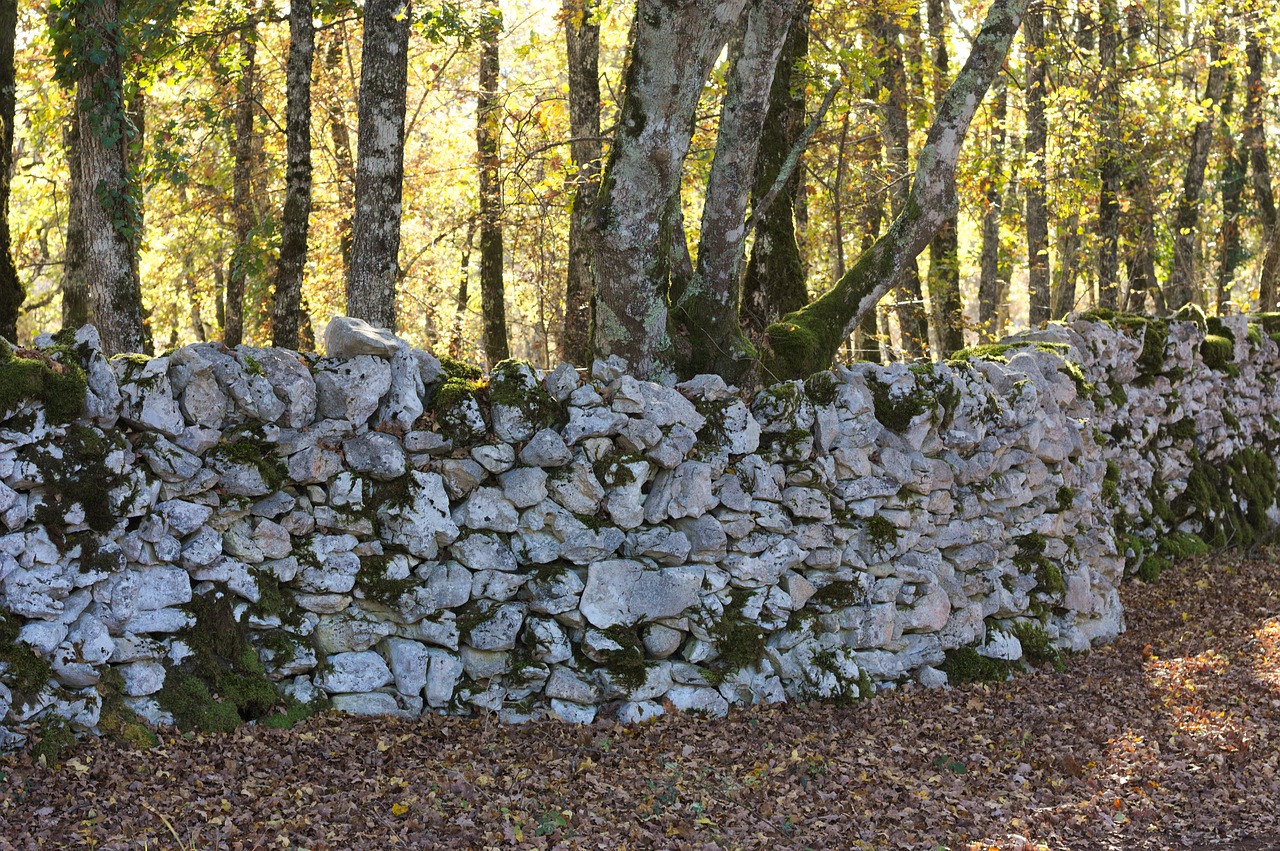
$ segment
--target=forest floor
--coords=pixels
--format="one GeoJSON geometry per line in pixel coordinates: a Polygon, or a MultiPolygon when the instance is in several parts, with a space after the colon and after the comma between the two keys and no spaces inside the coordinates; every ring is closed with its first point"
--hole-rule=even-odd
{"type": "Polygon", "coordinates": [[[1153,585],[1130,583],[1123,591],[1130,630],[1112,645],[1068,659],[1066,672],[1037,671],[1000,684],[976,684],[933,692],[910,686],[849,707],[814,704],[736,711],[726,719],[668,716],[643,726],[536,724],[518,726],[435,716],[412,720],[321,715],[287,731],[247,728],[230,735],[165,736],[161,748],[140,752],[86,739],[50,770],[19,753],[0,760],[0,848],[519,848],[1136,849],[1221,847],[1252,851],[1280,847],[1280,553],[1252,558],[1219,554],[1180,563],[1153,585]]]}

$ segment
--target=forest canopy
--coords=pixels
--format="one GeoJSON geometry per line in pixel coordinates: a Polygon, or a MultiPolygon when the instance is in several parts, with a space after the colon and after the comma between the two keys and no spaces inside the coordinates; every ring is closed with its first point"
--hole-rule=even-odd
{"type": "Polygon", "coordinates": [[[329,316],[351,312],[426,348],[488,366],[513,355],[542,368],[617,353],[651,378],[711,370],[741,384],[812,373],[833,359],[934,359],[1091,306],[1163,314],[1190,302],[1218,314],[1276,309],[1280,246],[1272,163],[1280,153],[1277,72],[1280,8],[1264,0],[1044,0],[863,0],[687,0],[683,3],[497,0],[412,4],[399,0],[217,3],[203,0],[2,0],[0,21],[0,90],[7,217],[0,224],[0,335],[20,344],[41,332],[93,320],[111,351],[158,351],[203,339],[309,349],[329,316]]]}

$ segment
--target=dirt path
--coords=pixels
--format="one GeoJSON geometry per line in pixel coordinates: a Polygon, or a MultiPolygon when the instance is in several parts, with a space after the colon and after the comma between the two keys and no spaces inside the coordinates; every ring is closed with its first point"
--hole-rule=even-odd
{"type": "Polygon", "coordinates": [[[1067,673],[1036,672],[1011,681],[931,692],[912,687],[846,708],[813,704],[733,713],[727,721],[671,716],[639,728],[545,724],[508,727],[482,721],[432,717],[413,721],[320,716],[291,731],[245,730],[230,736],[169,737],[156,751],[133,752],[85,741],[52,772],[22,756],[0,759],[0,848],[527,848],[1136,849],[1224,847],[1250,851],[1280,847],[1280,570],[1276,558],[1247,560],[1215,556],[1168,570],[1159,585],[1132,584],[1123,591],[1131,628],[1116,644],[1067,661],[1067,673]]]}

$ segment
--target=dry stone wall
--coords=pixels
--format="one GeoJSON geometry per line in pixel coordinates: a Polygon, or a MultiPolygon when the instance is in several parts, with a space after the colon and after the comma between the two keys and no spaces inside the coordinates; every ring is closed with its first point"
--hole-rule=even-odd
{"type": "Polygon", "coordinates": [[[329,358],[247,346],[192,345],[153,359],[103,358],[91,327],[0,356],[0,718],[12,742],[43,717],[65,717],[77,730],[106,726],[108,712],[219,729],[247,720],[282,720],[321,704],[356,713],[489,712],[513,721],[549,715],[578,723],[606,716],[634,722],[678,709],[724,714],[730,706],[798,699],[854,700],[913,677],[930,686],[1089,649],[1125,628],[1117,587],[1127,570],[1152,577],[1167,555],[1259,535],[1274,520],[1279,348],[1249,320],[1151,322],[1113,315],[1079,319],[938,365],[852,365],[767,389],[748,402],[714,375],[669,388],[632,379],[618,362],[598,362],[588,376],[564,365],[546,374],[506,361],[487,378],[348,319],[327,329],[329,358]]]}

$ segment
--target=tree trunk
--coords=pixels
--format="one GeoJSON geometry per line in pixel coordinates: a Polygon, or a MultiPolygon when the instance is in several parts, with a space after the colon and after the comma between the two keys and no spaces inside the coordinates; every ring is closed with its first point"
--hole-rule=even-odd
{"type": "MultiPolygon", "coordinates": [[[[885,199],[879,184],[883,177],[882,173],[866,183],[867,190],[860,214],[859,231],[861,235],[859,253],[866,252],[879,236],[882,224],[885,199]]],[[[880,343],[883,338],[880,330],[881,312],[878,306],[866,314],[855,335],[855,356],[861,360],[878,363],[883,363],[880,343]]],[[[862,160],[866,163],[881,164],[883,157],[880,137],[872,135],[867,142],[868,150],[862,160]]],[[[840,252],[838,273],[834,277],[838,281],[845,273],[843,252],[840,252]]],[[[848,121],[846,112],[845,127],[842,131],[842,144],[848,121]]],[[[839,161],[843,165],[843,155],[839,161]]]]}
{"type": "MultiPolygon", "coordinates": [[[[930,244],[929,291],[934,325],[940,348],[939,357],[944,358],[964,347],[963,322],[963,308],[960,291],[958,247],[958,214],[953,212],[930,244]]],[[[949,83],[949,63],[943,0],[927,0],[927,20],[932,44],[933,104],[941,103],[949,83]]]]}
{"type": "Polygon", "coordinates": [[[1200,197],[1212,141],[1214,118],[1213,108],[1221,99],[1225,83],[1226,65],[1219,63],[1222,45],[1221,33],[1215,30],[1210,39],[1210,62],[1205,97],[1211,103],[1205,115],[1196,125],[1192,134],[1191,149],[1184,178],[1182,195],[1178,204],[1173,232],[1174,236],[1174,255],[1167,296],[1169,303],[1176,308],[1193,301],[1200,304],[1202,296],[1197,287],[1195,265],[1199,219],[1200,197]]]}
{"type": "Polygon", "coordinates": [[[601,99],[599,81],[600,25],[597,19],[595,0],[565,0],[563,9],[568,63],[569,115],[572,159],[574,167],[574,197],[570,211],[565,306],[559,349],[561,359],[572,364],[587,365],[590,340],[591,259],[588,235],[591,206],[598,192],[602,149],[600,130],[601,99]]]}
{"type": "Polygon", "coordinates": [[[910,260],[926,247],[956,208],[955,171],[963,142],[974,113],[1004,61],[1026,6],[1026,0],[993,0],[981,31],[974,40],[968,59],[940,104],[920,155],[908,202],[887,230],[828,293],[766,330],[765,373],[777,378],[798,378],[829,365],[840,345],[866,313],[905,275],[910,260]]]}
{"type": "Polygon", "coordinates": [[[1127,309],[1134,312],[1145,312],[1147,295],[1154,295],[1157,304],[1162,304],[1162,295],[1156,279],[1155,264],[1156,243],[1154,202],[1150,182],[1145,172],[1140,167],[1133,170],[1126,184],[1126,190],[1133,204],[1131,211],[1123,220],[1129,252],[1126,261],[1129,294],[1127,302],[1127,309]]]}
{"type": "Polygon", "coordinates": [[[986,211],[983,218],[979,289],[978,319],[981,333],[988,338],[998,337],[996,325],[1000,288],[1000,230],[1004,187],[1005,125],[1007,115],[1008,97],[1007,85],[1002,77],[995,82],[995,104],[992,118],[991,165],[985,193],[986,211]]]}
{"type": "Polygon", "coordinates": [[[1049,267],[1048,212],[1046,196],[1047,174],[1046,158],[1047,124],[1045,108],[1048,80],[1048,66],[1044,53],[1043,0],[1033,0],[1026,15],[1025,36],[1027,57],[1026,120],[1026,152],[1033,176],[1026,184],[1026,226],[1028,249],[1029,322],[1033,328],[1050,319],[1051,297],[1049,267]]]}
{"type": "Polygon", "coordinates": [[[686,377],[704,373],[720,375],[731,384],[743,385],[757,362],[756,350],[742,333],[740,314],[740,281],[746,233],[746,208],[756,173],[756,159],[769,106],[772,82],[791,21],[795,20],[800,0],[754,0],[746,13],[745,22],[730,51],[731,63],[721,112],[714,157],[707,183],[693,283],[673,305],[672,317],[678,346],[678,373],[686,377]]]}
{"type": "Polygon", "coordinates": [[[119,12],[117,0],[99,0],[84,7],[86,17],[77,24],[86,45],[77,84],[76,97],[81,177],[78,201],[83,222],[85,253],[84,274],[87,281],[92,313],[106,354],[145,350],[141,295],[134,262],[137,228],[136,186],[131,185],[127,164],[128,126],[123,98],[124,82],[120,48],[119,12]]]}
{"type": "Polygon", "coordinates": [[[447,352],[451,358],[459,358],[463,357],[463,324],[469,298],[468,292],[469,282],[470,261],[476,228],[476,221],[474,217],[468,219],[466,234],[460,260],[460,269],[451,336],[447,352]]]}
{"type": "MultiPolygon", "coordinates": [[[[877,46],[884,51],[880,85],[888,91],[882,109],[882,132],[890,185],[890,213],[896,219],[903,211],[911,192],[909,142],[910,135],[907,111],[908,87],[903,51],[900,43],[901,29],[890,16],[891,12],[876,6],[869,13],[870,28],[877,36],[877,46]]],[[[904,357],[911,358],[928,356],[928,328],[922,290],[915,255],[908,260],[898,296],[897,309],[904,357]]]]}
{"type": "Polygon", "coordinates": [[[18,10],[16,0],[0,0],[0,336],[16,343],[18,314],[26,295],[12,257],[9,215],[8,211],[12,168],[13,128],[16,100],[14,53],[18,10]]]}
{"type": "Polygon", "coordinates": [[[1237,142],[1230,129],[1229,118],[1233,110],[1235,90],[1235,75],[1229,75],[1223,95],[1222,109],[1225,140],[1224,163],[1220,180],[1223,220],[1219,238],[1219,259],[1215,301],[1217,315],[1224,315],[1224,308],[1231,297],[1236,269],[1243,256],[1241,233],[1241,219],[1244,214],[1244,189],[1248,174],[1248,151],[1244,144],[1237,142]]]}
{"type": "MultiPolygon", "coordinates": [[[[337,168],[337,193],[341,216],[339,227],[339,243],[344,281],[349,272],[353,223],[355,170],[345,112],[342,101],[331,93],[326,108],[327,120],[337,168]]],[[[344,42],[343,38],[335,37],[329,44],[325,54],[326,73],[336,79],[341,68],[344,42]]]]}
{"type": "Polygon", "coordinates": [[[1106,308],[1115,308],[1117,304],[1119,277],[1120,192],[1122,177],[1122,155],[1119,136],[1120,82],[1117,72],[1117,54],[1120,34],[1119,15],[1115,0],[1102,0],[1099,9],[1099,51],[1102,79],[1099,154],[1100,187],[1098,221],[1099,245],[1097,254],[1098,304],[1106,308]]]}
{"type": "Polygon", "coordinates": [[[510,357],[506,326],[503,278],[503,199],[500,172],[500,141],[502,108],[498,90],[500,69],[499,56],[499,37],[501,30],[501,17],[496,0],[487,0],[480,36],[480,52],[476,134],[479,170],[479,226],[480,260],[479,276],[481,290],[484,350],[490,367],[510,357]]]}
{"type": "Polygon", "coordinates": [[[253,138],[253,124],[255,112],[256,70],[256,25],[251,22],[242,29],[240,34],[243,63],[238,81],[234,125],[233,214],[236,244],[232,254],[227,278],[225,316],[223,339],[225,346],[234,347],[243,343],[245,287],[254,252],[253,239],[255,224],[252,178],[253,138]]]}
{"type": "Polygon", "coordinates": [[[695,0],[676,6],[658,0],[639,0],[616,134],[604,172],[602,188],[592,212],[592,251],[596,304],[593,319],[593,346],[596,357],[621,356],[639,378],[655,378],[670,375],[673,352],[667,327],[672,198],[678,196],[682,168],[691,139],[693,117],[703,85],[744,6],[746,0],[695,0]]]}
{"type": "Polygon", "coordinates": [[[1250,162],[1253,188],[1264,230],[1264,244],[1266,243],[1265,234],[1270,234],[1276,227],[1277,214],[1269,166],[1262,106],[1265,95],[1264,66],[1266,55],[1256,33],[1251,31],[1246,33],[1246,53],[1248,65],[1244,142],[1247,149],[1250,162]]]}
{"type": "Polygon", "coordinates": [[[61,319],[63,328],[78,328],[92,321],[88,285],[85,266],[85,256],[86,252],[82,203],[84,199],[83,181],[80,157],[80,135],[78,119],[74,115],[67,124],[64,131],[64,149],[68,165],[68,214],[64,242],[61,289],[62,293],[61,319]]]}
{"type": "Polygon", "coordinates": [[[282,216],[281,244],[276,274],[272,321],[272,344],[276,347],[296,350],[300,348],[299,333],[304,320],[301,299],[301,292],[308,247],[308,234],[311,205],[311,84],[314,41],[311,0],[291,0],[289,24],[290,32],[286,87],[287,93],[286,129],[287,145],[286,194],[282,216]]]}
{"type": "Polygon", "coordinates": [[[365,6],[360,88],[358,98],[357,160],[351,257],[346,282],[347,314],[379,327],[395,331],[396,309],[395,298],[401,222],[408,44],[411,14],[408,0],[368,0],[365,6]]]}
{"type": "MultiPolygon", "coordinates": [[[[795,223],[795,201],[802,169],[795,169],[762,216],[756,214],[755,237],[743,284],[743,323],[753,338],[758,338],[765,328],[784,314],[802,307],[808,300],[804,265],[796,238],[795,223]]],[[[769,97],[769,107],[761,138],[751,202],[754,211],[773,188],[789,155],[804,131],[806,102],[802,65],[808,54],[808,23],[811,4],[805,1],[791,24],[775,70],[769,97]]]]}
{"type": "Polygon", "coordinates": [[[1260,290],[1263,295],[1260,299],[1260,308],[1265,311],[1275,310],[1275,303],[1276,293],[1280,291],[1280,227],[1272,227],[1271,237],[1262,268],[1260,280],[1260,290]]]}

